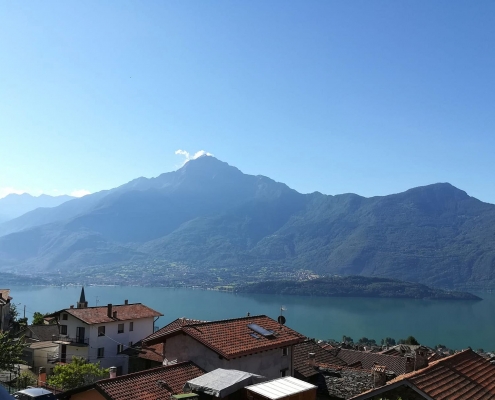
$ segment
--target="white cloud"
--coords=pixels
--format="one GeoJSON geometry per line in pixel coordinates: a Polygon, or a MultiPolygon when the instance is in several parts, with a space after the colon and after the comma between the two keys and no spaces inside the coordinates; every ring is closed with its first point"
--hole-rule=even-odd
{"type": "Polygon", "coordinates": [[[182,165],[191,160],[193,160],[205,155],[208,156],[212,156],[214,155],[210,153],[205,151],[206,150],[201,150],[197,152],[192,155],[188,152],[180,149],[175,151],[175,154],[184,156],[185,158],[182,165]]]}
{"type": "Polygon", "coordinates": [[[22,194],[26,192],[26,191],[23,190],[10,187],[0,187],[0,198],[3,198],[10,194],[22,194]]]}
{"type": "Polygon", "coordinates": [[[70,193],[70,196],[78,197],[82,197],[92,193],[90,191],[83,189],[78,189],[80,190],[75,190],[70,193]]]}

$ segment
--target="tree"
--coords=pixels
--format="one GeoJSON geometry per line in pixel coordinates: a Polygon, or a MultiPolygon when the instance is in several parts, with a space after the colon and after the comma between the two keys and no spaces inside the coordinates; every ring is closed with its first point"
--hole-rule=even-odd
{"type": "Polygon", "coordinates": [[[420,343],[412,336],[407,337],[409,338],[404,339],[400,339],[398,342],[398,344],[416,345],[420,345],[420,343]]]}
{"type": "Polygon", "coordinates": [[[381,344],[383,345],[392,346],[396,345],[396,343],[395,339],[390,337],[386,337],[385,339],[381,339],[381,344]]]}
{"type": "Polygon", "coordinates": [[[44,325],[44,315],[39,312],[34,312],[33,317],[32,324],[35,325],[44,325]]]}
{"type": "Polygon", "coordinates": [[[10,303],[10,327],[13,332],[18,332],[27,325],[27,318],[19,318],[20,315],[15,304],[16,303],[10,303]]]}
{"type": "Polygon", "coordinates": [[[19,388],[24,388],[30,386],[37,386],[38,380],[36,374],[29,370],[23,370],[17,378],[17,385],[15,385],[19,388]]]}
{"type": "Polygon", "coordinates": [[[98,380],[108,377],[109,373],[109,369],[105,369],[101,368],[99,363],[94,364],[87,362],[83,357],[73,357],[72,362],[68,364],[55,366],[53,375],[47,378],[47,383],[52,386],[66,390],[72,389],[93,383],[98,380]]]}
{"type": "Polygon", "coordinates": [[[353,339],[351,337],[344,335],[343,334],[342,342],[345,343],[353,343],[353,339]]]}
{"type": "Polygon", "coordinates": [[[24,362],[21,359],[22,354],[24,347],[22,340],[15,340],[10,337],[7,333],[0,332],[0,370],[12,372],[16,370],[15,364],[20,364],[24,362]]]}

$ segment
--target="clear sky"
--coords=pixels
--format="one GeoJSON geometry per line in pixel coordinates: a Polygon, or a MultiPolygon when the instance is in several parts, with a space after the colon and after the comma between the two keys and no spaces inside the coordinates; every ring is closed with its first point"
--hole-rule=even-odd
{"type": "Polygon", "coordinates": [[[175,152],[180,149],[192,154],[204,150],[250,174],[263,174],[303,192],[319,191],[328,194],[352,192],[367,196],[390,194],[434,182],[448,182],[487,202],[495,203],[494,171],[495,131],[495,0],[313,1],[150,1],[44,1],[3,1],[0,5],[0,196],[12,191],[53,194],[93,192],[117,186],[139,176],[151,177],[178,168],[185,158],[175,152]]]}

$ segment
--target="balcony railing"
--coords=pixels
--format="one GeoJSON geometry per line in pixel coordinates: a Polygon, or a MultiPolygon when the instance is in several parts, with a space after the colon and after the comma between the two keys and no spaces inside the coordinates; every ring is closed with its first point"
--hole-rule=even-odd
{"type": "Polygon", "coordinates": [[[89,338],[77,337],[71,337],[67,335],[52,335],[52,342],[67,342],[71,345],[88,345],[89,343],[89,338]]]}

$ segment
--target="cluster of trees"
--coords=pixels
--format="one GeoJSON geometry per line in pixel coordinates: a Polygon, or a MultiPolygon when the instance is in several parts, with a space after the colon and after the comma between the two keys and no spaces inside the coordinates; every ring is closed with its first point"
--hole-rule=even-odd
{"type": "Polygon", "coordinates": [[[109,369],[101,368],[99,363],[94,364],[87,362],[83,357],[73,357],[69,364],[61,365],[57,365],[54,369],[54,373],[47,378],[47,384],[64,390],[69,390],[96,382],[98,380],[105,378],[109,376],[109,369]]]}
{"type": "MultiPolygon", "coordinates": [[[[401,339],[397,341],[394,338],[388,337],[381,339],[380,343],[383,347],[383,345],[393,346],[397,344],[417,345],[421,344],[412,336],[410,336],[405,339],[401,339]]],[[[370,346],[376,346],[377,344],[376,340],[365,337],[360,338],[359,340],[355,341],[349,336],[343,335],[342,341],[343,343],[370,346]]],[[[337,342],[332,340],[328,340],[331,342],[337,342]]]]}

